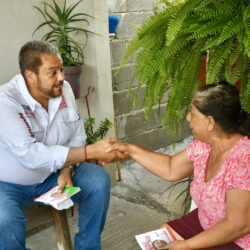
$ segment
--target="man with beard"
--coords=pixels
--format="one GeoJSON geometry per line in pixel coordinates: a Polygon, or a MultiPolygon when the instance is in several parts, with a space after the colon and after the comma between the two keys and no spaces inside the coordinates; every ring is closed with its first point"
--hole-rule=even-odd
{"type": "Polygon", "coordinates": [[[74,96],[70,86],[64,79],[62,60],[56,49],[46,42],[38,41],[32,41],[25,44],[21,49],[19,55],[19,64],[21,73],[5,84],[0,87],[0,156],[1,160],[0,181],[0,249],[25,250],[25,223],[24,208],[37,197],[59,184],[60,191],[67,185],[79,186],[82,190],[71,199],[78,204],[79,221],[78,219],[79,232],[75,235],[74,249],[100,249],[100,236],[104,225],[109,202],[110,182],[108,175],[103,169],[94,164],[86,162],[93,159],[103,162],[113,162],[118,156],[116,152],[106,153],[105,149],[112,144],[112,139],[104,139],[92,145],[84,146],[86,137],[83,124],[77,112],[74,96]]]}

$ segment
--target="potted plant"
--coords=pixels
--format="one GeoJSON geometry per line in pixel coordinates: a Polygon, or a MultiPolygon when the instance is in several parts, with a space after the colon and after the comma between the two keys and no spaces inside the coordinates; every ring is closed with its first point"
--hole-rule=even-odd
{"type": "Polygon", "coordinates": [[[206,84],[214,83],[224,79],[233,84],[240,82],[240,90],[242,105],[246,111],[250,112],[250,79],[249,75],[250,63],[250,0],[222,0],[218,1],[206,0],[179,0],[173,1],[163,0],[159,0],[155,6],[152,15],[138,30],[135,37],[130,42],[125,52],[122,65],[132,56],[136,55],[134,75],[134,79],[140,81],[136,91],[142,87],[146,88],[145,89],[143,102],[146,118],[149,118],[152,107],[156,104],[160,103],[164,95],[168,96],[167,102],[162,119],[163,124],[168,124],[170,134],[174,139],[177,132],[186,116],[187,110],[194,93],[200,83],[199,76],[199,70],[201,66],[202,55],[207,55],[205,60],[206,66],[206,73],[205,78],[206,84]]]}
{"type": "Polygon", "coordinates": [[[74,92],[76,98],[79,97],[79,87],[80,75],[84,61],[84,53],[83,51],[86,45],[88,36],[89,33],[93,33],[85,28],[85,25],[89,23],[88,19],[93,17],[81,11],[75,13],[76,9],[83,0],[79,0],[79,1],[71,5],[67,5],[67,1],[65,0],[62,7],[54,0],[53,3],[49,3],[43,2],[43,8],[38,7],[34,6],[41,14],[44,20],[35,30],[33,34],[45,26],[48,30],[41,39],[49,42],[55,44],[62,58],[64,67],[65,79],[68,80],[71,85],[74,92]]]}

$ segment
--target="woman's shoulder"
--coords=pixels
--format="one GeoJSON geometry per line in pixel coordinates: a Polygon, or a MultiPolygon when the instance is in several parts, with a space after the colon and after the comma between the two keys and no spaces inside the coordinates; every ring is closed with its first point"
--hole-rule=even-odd
{"type": "Polygon", "coordinates": [[[209,149],[210,148],[209,144],[206,143],[197,139],[194,139],[190,145],[188,147],[199,150],[205,149],[209,149]]]}
{"type": "Polygon", "coordinates": [[[250,190],[250,181],[249,183],[250,175],[250,142],[249,138],[245,137],[242,137],[235,146],[227,160],[227,168],[225,168],[226,174],[227,185],[227,189],[232,189],[236,188],[246,190],[250,190]]]}
{"type": "Polygon", "coordinates": [[[248,136],[245,136],[241,138],[237,143],[234,148],[232,152],[233,155],[237,155],[242,157],[243,156],[248,156],[246,155],[250,156],[250,138],[249,140],[248,136]]]}
{"type": "Polygon", "coordinates": [[[193,160],[201,155],[205,155],[205,154],[209,153],[210,147],[209,145],[204,142],[201,141],[197,139],[194,139],[192,143],[187,147],[187,151],[188,155],[189,156],[191,160],[193,160]]]}

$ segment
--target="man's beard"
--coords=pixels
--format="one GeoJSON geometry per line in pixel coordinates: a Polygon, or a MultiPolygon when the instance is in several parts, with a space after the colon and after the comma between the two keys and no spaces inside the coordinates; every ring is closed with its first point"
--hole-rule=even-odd
{"type": "Polygon", "coordinates": [[[59,83],[61,84],[61,88],[60,91],[54,91],[54,87],[55,88],[53,85],[52,89],[48,90],[50,89],[45,89],[42,85],[41,81],[38,75],[37,80],[37,87],[40,92],[44,94],[50,98],[53,98],[58,97],[62,95],[62,88],[63,82],[59,83]]]}

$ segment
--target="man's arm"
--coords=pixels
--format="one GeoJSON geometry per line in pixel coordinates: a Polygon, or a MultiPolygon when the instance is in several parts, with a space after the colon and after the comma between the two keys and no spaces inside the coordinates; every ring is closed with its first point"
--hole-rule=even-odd
{"type": "MultiPolygon", "coordinates": [[[[7,100],[1,103],[0,114],[1,119],[0,122],[0,143],[1,147],[5,148],[12,153],[14,157],[18,160],[23,167],[33,169],[38,169],[42,171],[47,171],[54,172],[58,169],[61,169],[65,165],[72,165],[86,160],[85,151],[84,147],[69,148],[64,146],[57,145],[53,146],[49,146],[42,143],[37,142],[29,125],[24,116],[19,115],[23,111],[17,106],[7,100]]],[[[94,145],[89,145],[86,149],[88,159],[95,159],[107,162],[112,161],[116,159],[116,154],[114,153],[109,154],[105,152],[106,147],[111,144],[107,140],[94,145]]]]}
{"type": "Polygon", "coordinates": [[[67,158],[64,165],[67,166],[67,165],[71,165],[88,160],[98,160],[102,162],[108,163],[113,161],[119,158],[120,155],[115,151],[109,152],[107,152],[107,149],[111,147],[115,140],[110,138],[106,138],[104,139],[99,141],[94,144],[89,145],[80,147],[70,148],[68,152],[67,158]]]}

